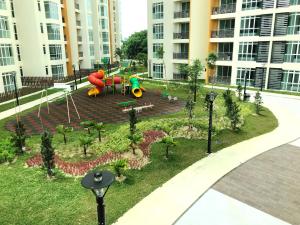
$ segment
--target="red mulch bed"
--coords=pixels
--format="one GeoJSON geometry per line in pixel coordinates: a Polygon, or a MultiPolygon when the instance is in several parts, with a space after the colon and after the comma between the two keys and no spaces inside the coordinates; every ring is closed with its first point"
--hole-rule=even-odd
{"type": "MultiPolygon", "coordinates": [[[[115,103],[130,101],[134,98],[130,95],[124,96],[118,93],[114,95],[112,93],[102,94],[96,97],[87,97],[87,90],[82,90],[72,94],[81,118],[79,121],[75,109],[70,100],[69,102],[71,119],[71,124],[68,123],[67,104],[65,101],[61,102],[54,102],[49,104],[50,110],[50,114],[47,113],[47,107],[42,107],[41,112],[41,119],[38,118],[38,109],[29,113],[21,118],[24,123],[28,135],[43,133],[43,127],[49,131],[54,132],[57,125],[64,124],[67,126],[71,126],[76,129],[80,129],[80,121],[90,120],[98,122],[111,123],[116,123],[128,121],[128,113],[122,112],[122,108],[115,103]]],[[[150,91],[146,91],[141,99],[136,99],[138,106],[153,104],[154,105],[153,109],[146,109],[139,113],[139,117],[143,118],[144,117],[154,116],[173,113],[180,111],[184,106],[184,102],[178,101],[171,103],[166,99],[161,97],[159,93],[155,93],[150,91]]],[[[14,131],[14,120],[13,120],[6,123],[5,128],[11,131],[14,131]]]]}
{"type": "MultiPolygon", "coordinates": [[[[77,162],[75,163],[67,162],[59,158],[59,156],[55,155],[55,164],[57,168],[61,170],[66,174],[74,176],[82,176],[92,169],[100,165],[105,165],[119,159],[121,159],[121,155],[113,152],[109,152],[94,160],[90,161],[77,162]]],[[[165,134],[161,131],[147,131],[143,133],[144,140],[139,146],[143,153],[143,157],[150,157],[151,144],[152,144],[165,136],[165,134]]],[[[26,161],[26,163],[29,167],[33,167],[42,166],[43,162],[42,163],[42,158],[39,153],[26,161]]],[[[142,161],[137,159],[133,159],[128,162],[131,169],[140,169],[142,166],[142,161]]]]}

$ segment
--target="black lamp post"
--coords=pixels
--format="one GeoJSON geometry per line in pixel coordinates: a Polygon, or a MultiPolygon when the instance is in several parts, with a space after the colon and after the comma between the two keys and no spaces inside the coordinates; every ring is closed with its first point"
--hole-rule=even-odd
{"type": "Polygon", "coordinates": [[[78,65],[79,73],[80,83],[82,83],[82,78],[81,71],[80,62],[79,60],[78,65]]]}
{"type": "Polygon", "coordinates": [[[73,64],[73,72],[75,83],[75,88],[77,91],[77,80],[75,68],[75,64],[73,64]]]}
{"type": "Polygon", "coordinates": [[[211,154],[212,153],[211,148],[212,131],[212,123],[213,107],[213,103],[215,99],[217,96],[217,94],[213,92],[211,92],[207,94],[206,99],[208,99],[209,103],[209,121],[208,138],[208,145],[207,154],[211,154]]]}
{"type": "Polygon", "coordinates": [[[263,71],[261,81],[261,85],[260,90],[262,93],[263,89],[264,83],[263,85],[264,81],[265,68],[265,64],[263,64],[263,71]]]}
{"type": "Polygon", "coordinates": [[[246,101],[246,93],[247,79],[247,74],[245,74],[244,83],[244,90],[243,101],[246,101]]]}
{"type": "Polygon", "coordinates": [[[13,73],[13,78],[15,95],[17,106],[21,105],[20,104],[19,102],[19,98],[18,91],[16,81],[16,73],[13,73]]]}
{"type": "Polygon", "coordinates": [[[92,190],[96,197],[97,207],[98,221],[98,225],[105,225],[105,212],[104,197],[110,186],[114,181],[115,179],[115,175],[108,171],[95,171],[97,172],[92,172],[88,174],[82,179],[81,184],[84,188],[92,190]]]}

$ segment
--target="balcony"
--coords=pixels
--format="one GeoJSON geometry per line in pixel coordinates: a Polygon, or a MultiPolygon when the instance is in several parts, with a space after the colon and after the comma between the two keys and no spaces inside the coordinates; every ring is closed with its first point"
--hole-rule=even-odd
{"type": "Polygon", "coordinates": [[[83,52],[79,52],[78,56],[79,54],[79,57],[83,57],[83,52]]]}
{"type": "Polygon", "coordinates": [[[75,4],[75,9],[80,10],[80,7],[78,3],[75,4]]]}
{"type": "Polygon", "coordinates": [[[220,61],[231,61],[232,59],[232,52],[227,52],[229,53],[217,53],[217,60],[220,61]]]}
{"type": "Polygon", "coordinates": [[[179,33],[173,33],[173,39],[189,39],[189,32],[181,32],[179,33]]]}
{"type": "Polygon", "coordinates": [[[215,15],[220,14],[235,13],[236,11],[236,5],[234,2],[233,4],[229,4],[221,5],[220,7],[216,7],[212,9],[212,14],[215,15]]]}
{"type": "Polygon", "coordinates": [[[181,52],[183,53],[173,53],[173,59],[188,59],[188,55],[190,55],[186,52],[181,52]]]}
{"type": "Polygon", "coordinates": [[[79,26],[81,26],[81,22],[80,21],[76,21],[76,25],[79,26]]]}
{"type": "Polygon", "coordinates": [[[78,42],[82,42],[82,36],[78,36],[77,38],[78,42]]]}
{"type": "Polygon", "coordinates": [[[221,30],[212,31],[211,34],[211,38],[230,38],[234,37],[234,29],[219,29],[221,30]]]}
{"type": "Polygon", "coordinates": [[[174,12],[174,17],[175,19],[182,18],[189,18],[190,16],[190,11],[182,11],[178,12],[174,12]]]}

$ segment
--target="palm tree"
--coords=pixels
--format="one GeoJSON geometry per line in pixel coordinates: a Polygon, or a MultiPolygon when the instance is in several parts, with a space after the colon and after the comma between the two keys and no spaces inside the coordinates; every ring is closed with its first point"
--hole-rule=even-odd
{"type": "Polygon", "coordinates": [[[164,71],[164,78],[166,78],[166,68],[164,60],[164,55],[165,51],[164,51],[163,47],[161,47],[157,50],[157,54],[158,58],[162,59],[164,71]]]}
{"type": "Polygon", "coordinates": [[[100,123],[95,124],[94,128],[98,131],[98,137],[100,143],[101,141],[101,132],[104,132],[103,127],[104,129],[104,125],[101,121],[100,123]]]}
{"type": "Polygon", "coordinates": [[[143,137],[139,134],[130,134],[132,135],[128,135],[128,139],[131,141],[130,146],[132,148],[134,156],[136,154],[135,149],[136,151],[136,147],[139,142],[142,138],[143,137]]]}
{"type": "Polygon", "coordinates": [[[67,142],[66,134],[72,132],[73,130],[73,128],[71,127],[67,127],[63,125],[58,125],[56,128],[57,132],[62,135],[63,135],[65,145],[67,142]]]}
{"type": "Polygon", "coordinates": [[[82,145],[83,147],[85,157],[87,154],[87,150],[91,143],[92,143],[93,139],[91,137],[87,136],[81,136],[79,139],[81,147],[82,145]]]}
{"type": "Polygon", "coordinates": [[[84,121],[80,123],[81,126],[88,131],[88,134],[90,134],[90,130],[95,126],[95,123],[92,121],[84,121]]]}
{"type": "Polygon", "coordinates": [[[169,157],[169,148],[175,146],[176,146],[176,142],[174,140],[172,136],[168,136],[164,137],[161,141],[161,143],[163,143],[165,145],[166,149],[166,154],[165,156],[167,160],[169,157]]]}

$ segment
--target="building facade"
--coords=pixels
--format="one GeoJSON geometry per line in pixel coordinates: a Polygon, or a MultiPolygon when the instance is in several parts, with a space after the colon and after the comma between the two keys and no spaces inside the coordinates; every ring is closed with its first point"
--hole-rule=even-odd
{"type": "Polygon", "coordinates": [[[14,90],[11,79],[8,74],[16,72],[16,78],[20,88],[21,86],[21,76],[34,77],[47,77],[55,79],[60,79],[73,74],[73,68],[78,69],[92,69],[96,63],[113,62],[115,61],[114,53],[116,46],[120,46],[119,16],[119,0],[25,0],[4,0],[0,0],[0,20],[1,18],[0,36],[1,50],[3,47],[2,66],[0,63],[0,93],[14,90]],[[111,3],[114,7],[110,7],[111,3]],[[114,15],[115,19],[111,17],[114,15]]]}
{"type": "Polygon", "coordinates": [[[185,65],[191,63],[194,59],[199,59],[203,62],[207,56],[208,42],[209,42],[208,33],[208,19],[209,15],[208,11],[209,7],[208,1],[188,0],[148,0],[148,49],[149,71],[150,76],[156,79],[165,79],[169,80],[174,79],[183,79],[187,74],[181,74],[179,69],[181,65],[185,65]]]}
{"type": "Polygon", "coordinates": [[[300,0],[212,0],[210,7],[210,35],[209,52],[216,52],[218,57],[216,72],[215,77],[216,82],[238,85],[239,84],[244,85],[245,83],[249,86],[267,89],[284,90],[300,92],[300,5],[300,0]]]}

